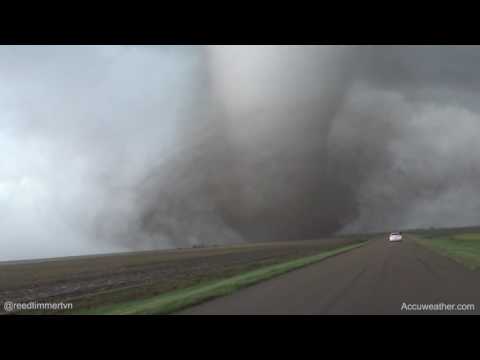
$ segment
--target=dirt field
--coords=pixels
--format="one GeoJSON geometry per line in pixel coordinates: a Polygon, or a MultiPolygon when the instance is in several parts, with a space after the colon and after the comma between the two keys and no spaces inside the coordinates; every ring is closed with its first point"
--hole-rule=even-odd
{"type": "Polygon", "coordinates": [[[7,301],[20,302],[39,301],[60,302],[72,302],[75,310],[113,303],[150,297],[203,282],[227,277],[260,267],[314,254],[340,246],[354,243],[362,239],[355,237],[346,237],[311,241],[264,243],[223,247],[141,252],[124,254],[66,258],[41,261],[6,263],[0,264],[0,303],[7,301]]]}

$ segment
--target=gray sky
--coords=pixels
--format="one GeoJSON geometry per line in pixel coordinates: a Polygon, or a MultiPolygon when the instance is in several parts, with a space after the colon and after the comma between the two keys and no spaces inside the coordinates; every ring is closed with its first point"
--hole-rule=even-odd
{"type": "Polygon", "coordinates": [[[0,46],[0,260],[183,246],[195,244],[309,238],[337,232],[383,230],[422,226],[451,226],[477,224],[480,207],[479,189],[480,113],[478,98],[480,87],[480,49],[475,46],[392,46],[209,46],[0,46]]]}
{"type": "MultiPolygon", "coordinates": [[[[0,145],[2,150],[0,160],[0,258],[4,259],[85,253],[116,249],[118,244],[107,242],[100,238],[96,228],[104,213],[121,218],[128,218],[127,213],[136,211],[131,201],[131,188],[166,154],[176,145],[178,126],[183,118],[190,118],[198,55],[189,49],[161,48],[156,49],[116,46],[0,46],[0,145]]],[[[118,223],[106,237],[121,237],[127,224],[118,223]]]]}

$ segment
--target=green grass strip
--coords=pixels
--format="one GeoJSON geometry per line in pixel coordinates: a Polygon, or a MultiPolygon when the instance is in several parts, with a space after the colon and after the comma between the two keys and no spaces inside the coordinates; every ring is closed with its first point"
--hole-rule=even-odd
{"type": "Polygon", "coordinates": [[[311,264],[332,256],[348,251],[363,245],[365,242],[347,246],[328,251],[323,252],[319,254],[265,267],[229,278],[208,283],[164,294],[151,298],[95,308],[77,312],[77,314],[126,315],[167,314],[172,313],[193,305],[218,297],[230,294],[237,290],[311,264]]]}
{"type": "Polygon", "coordinates": [[[450,236],[427,238],[428,239],[422,238],[417,239],[418,243],[444,256],[446,256],[464,265],[470,269],[474,270],[480,267],[480,234],[470,234],[461,234],[450,236]]]}

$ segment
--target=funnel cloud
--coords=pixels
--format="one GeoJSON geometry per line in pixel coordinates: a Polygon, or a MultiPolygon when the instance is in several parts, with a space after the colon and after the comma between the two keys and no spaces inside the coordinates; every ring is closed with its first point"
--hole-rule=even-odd
{"type": "Polygon", "coordinates": [[[478,225],[480,169],[476,154],[480,152],[480,106],[477,99],[480,91],[480,47],[474,46],[0,46],[0,198],[1,260],[259,241],[306,240],[339,233],[393,230],[420,227],[478,225]]]}

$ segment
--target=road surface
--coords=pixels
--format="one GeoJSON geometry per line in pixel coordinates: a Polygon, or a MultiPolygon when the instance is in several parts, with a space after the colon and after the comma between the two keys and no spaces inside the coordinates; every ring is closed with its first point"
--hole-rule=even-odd
{"type": "Polygon", "coordinates": [[[317,263],[241,290],[230,295],[212,300],[185,310],[180,314],[236,314],[240,315],[261,314],[438,314],[480,314],[480,272],[470,270],[448,258],[436,254],[417,244],[411,239],[405,238],[402,242],[390,243],[384,239],[373,239],[364,246],[317,263]],[[418,311],[406,309],[425,304],[474,304],[475,311],[428,310],[418,311]]]}

